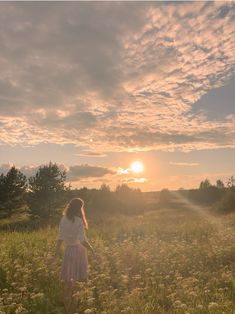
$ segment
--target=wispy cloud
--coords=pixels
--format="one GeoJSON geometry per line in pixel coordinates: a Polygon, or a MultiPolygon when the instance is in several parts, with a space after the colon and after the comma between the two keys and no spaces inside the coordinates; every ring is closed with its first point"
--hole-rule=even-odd
{"type": "Polygon", "coordinates": [[[131,168],[124,168],[118,167],[117,172],[118,175],[126,175],[134,172],[132,170],[131,168]]]}
{"type": "Polygon", "coordinates": [[[97,152],[87,151],[83,151],[82,153],[76,154],[74,154],[80,157],[92,157],[96,158],[99,157],[97,158],[101,157],[105,157],[106,155],[107,154],[97,152]]]}
{"type": "Polygon", "coordinates": [[[235,6],[233,2],[143,3],[120,3],[40,2],[36,3],[18,2],[1,2],[0,7],[0,38],[1,42],[0,61],[1,72],[0,87],[0,126],[1,134],[0,143],[12,144],[35,145],[41,142],[63,144],[68,143],[84,147],[84,155],[88,152],[135,151],[158,149],[167,150],[179,149],[186,151],[197,149],[225,147],[235,147],[234,126],[235,118],[232,112],[223,119],[210,121],[204,112],[192,112],[193,104],[211,89],[225,85],[235,73],[234,35],[235,25],[235,6]]]}
{"type": "Polygon", "coordinates": [[[123,178],[122,181],[124,183],[128,183],[126,184],[131,183],[144,183],[148,181],[147,178],[136,178],[132,177],[134,178],[123,178]]]}
{"type": "Polygon", "coordinates": [[[187,166],[192,167],[201,165],[199,163],[187,162],[170,162],[171,165],[180,166],[187,166]]]}

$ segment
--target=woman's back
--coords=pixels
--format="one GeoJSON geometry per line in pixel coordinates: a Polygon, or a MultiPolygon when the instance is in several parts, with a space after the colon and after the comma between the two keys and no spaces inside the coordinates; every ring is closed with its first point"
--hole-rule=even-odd
{"type": "Polygon", "coordinates": [[[76,216],[74,217],[74,221],[68,219],[66,215],[64,215],[61,219],[59,229],[59,233],[58,240],[64,240],[67,246],[68,245],[72,245],[76,244],[80,242],[86,241],[86,236],[85,234],[83,221],[80,217],[76,216]]]}

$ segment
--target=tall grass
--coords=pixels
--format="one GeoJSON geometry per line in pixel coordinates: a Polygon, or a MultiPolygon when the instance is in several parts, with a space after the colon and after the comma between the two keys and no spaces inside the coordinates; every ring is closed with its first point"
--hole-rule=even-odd
{"type": "MultiPolygon", "coordinates": [[[[115,314],[124,313],[141,314],[192,313],[199,314],[209,313],[218,314],[233,314],[235,306],[234,297],[235,281],[233,272],[235,259],[235,251],[234,230],[230,220],[223,228],[219,228],[196,213],[186,209],[165,209],[151,212],[141,215],[108,217],[95,223],[91,220],[88,236],[100,256],[100,260],[94,260],[90,257],[89,281],[85,284],[77,284],[77,294],[81,297],[77,313],[90,313],[115,314]]],[[[61,259],[49,269],[45,263],[48,256],[53,253],[57,231],[56,227],[47,228],[29,232],[2,232],[0,247],[0,313],[24,313],[41,314],[65,313],[62,302],[62,287],[58,279],[61,259]]]]}

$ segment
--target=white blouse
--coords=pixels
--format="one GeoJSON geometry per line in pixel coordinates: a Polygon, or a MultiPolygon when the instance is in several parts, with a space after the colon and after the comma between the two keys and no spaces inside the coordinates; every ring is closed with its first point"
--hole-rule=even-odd
{"type": "Polygon", "coordinates": [[[74,223],[73,221],[69,219],[64,215],[61,219],[60,223],[59,228],[58,240],[64,240],[67,246],[68,245],[73,245],[78,243],[79,242],[87,241],[86,235],[85,233],[83,221],[80,217],[76,216],[74,218],[74,223]]]}

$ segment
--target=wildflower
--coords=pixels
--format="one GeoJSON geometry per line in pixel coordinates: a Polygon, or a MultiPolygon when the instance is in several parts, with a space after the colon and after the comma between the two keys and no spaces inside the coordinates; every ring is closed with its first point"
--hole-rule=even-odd
{"type": "Polygon", "coordinates": [[[91,305],[95,299],[95,298],[92,297],[88,299],[87,302],[88,305],[91,305]]]}
{"type": "Polygon", "coordinates": [[[181,301],[180,300],[177,300],[174,302],[174,306],[177,307],[181,306],[181,301]]]}
{"type": "Polygon", "coordinates": [[[128,280],[128,275],[121,275],[122,281],[125,283],[127,283],[129,279],[128,280]]]}
{"type": "Polygon", "coordinates": [[[17,286],[17,283],[16,282],[12,282],[11,285],[13,287],[17,286]]]}
{"type": "Polygon", "coordinates": [[[187,308],[187,305],[183,303],[180,305],[180,308],[185,309],[187,308]]]}
{"type": "Polygon", "coordinates": [[[141,275],[137,274],[132,277],[137,280],[140,279],[141,279],[141,275]]]}
{"type": "Polygon", "coordinates": [[[203,305],[199,304],[197,306],[198,309],[203,309],[203,305]]]}
{"type": "Polygon", "coordinates": [[[28,310],[26,309],[21,305],[15,310],[15,314],[24,313],[28,313],[28,310]]]}
{"type": "Polygon", "coordinates": [[[44,293],[40,292],[36,294],[35,293],[34,298],[38,298],[39,299],[44,297],[44,293]]]}
{"type": "Polygon", "coordinates": [[[209,309],[214,309],[218,307],[218,304],[215,302],[210,302],[208,306],[209,309]]]}
{"type": "Polygon", "coordinates": [[[190,291],[189,294],[191,297],[196,297],[197,295],[198,294],[194,291],[190,291]]]}

